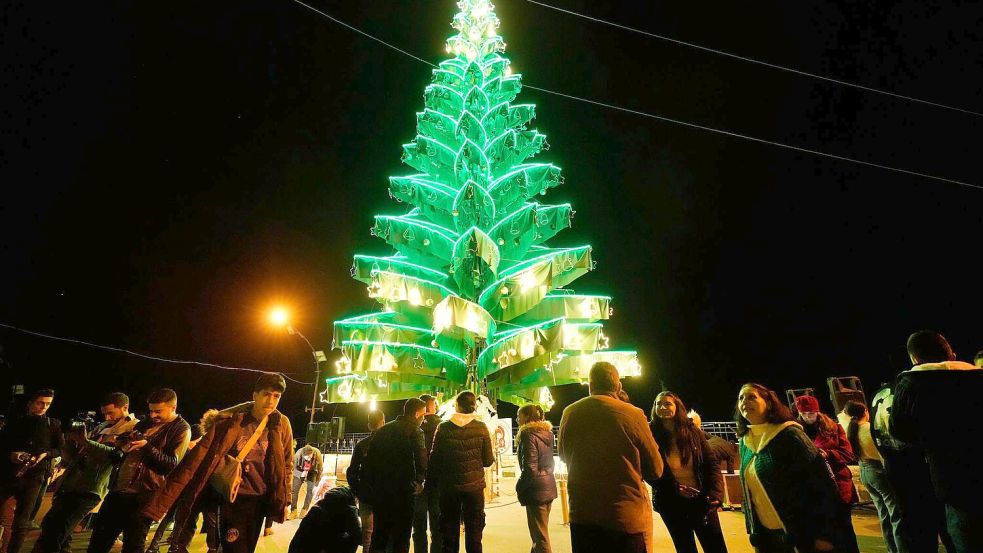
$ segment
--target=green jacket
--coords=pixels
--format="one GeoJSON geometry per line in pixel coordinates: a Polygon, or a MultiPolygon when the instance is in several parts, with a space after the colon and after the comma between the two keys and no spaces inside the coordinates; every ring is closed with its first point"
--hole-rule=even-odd
{"type": "MultiPolygon", "coordinates": [[[[786,541],[791,544],[811,546],[813,541],[818,538],[830,540],[832,529],[836,527],[835,516],[836,488],[831,474],[824,460],[813,443],[799,426],[795,425],[782,430],[757,454],[745,444],[745,439],[740,439],[741,475],[742,482],[748,466],[753,462],[758,477],[786,530],[786,541]]],[[[746,493],[743,504],[747,530],[750,535],[752,545],[756,545],[762,532],[746,493]]]]}
{"type": "Polygon", "coordinates": [[[66,461],[69,465],[58,491],[77,493],[90,493],[104,498],[108,492],[108,487],[113,471],[117,465],[118,457],[111,454],[116,450],[113,444],[115,436],[133,428],[138,421],[132,414],[125,422],[115,423],[105,422],[97,426],[83,442],[80,447],[65,447],[66,461]]]}

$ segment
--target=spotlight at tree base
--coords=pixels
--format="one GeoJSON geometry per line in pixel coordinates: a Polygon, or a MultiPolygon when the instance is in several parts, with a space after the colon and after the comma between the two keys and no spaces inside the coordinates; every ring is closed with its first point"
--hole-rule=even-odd
{"type": "Polygon", "coordinates": [[[278,327],[286,326],[289,320],[289,313],[284,307],[274,307],[269,312],[268,319],[271,324],[278,327]]]}
{"type": "Polygon", "coordinates": [[[408,208],[396,214],[377,215],[371,233],[390,247],[390,255],[356,255],[351,274],[380,306],[377,311],[334,322],[333,345],[343,358],[326,382],[325,401],[336,403],[401,400],[427,393],[448,398],[441,407],[446,412],[451,398],[464,389],[473,391],[494,407],[498,399],[519,405],[536,402],[548,408],[553,402],[549,387],[587,382],[590,366],[601,360],[615,365],[622,377],[637,376],[641,371],[634,350],[611,350],[608,337],[600,330],[612,314],[610,296],[577,293],[568,286],[594,269],[591,245],[553,245],[554,238],[571,226],[574,212],[570,203],[549,204],[542,198],[563,183],[560,166],[533,158],[549,148],[544,135],[531,127],[537,106],[515,101],[522,88],[522,76],[512,71],[493,5],[489,0],[460,0],[452,26],[457,32],[446,41],[450,58],[440,62],[424,92],[424,108],[416,114],[416,138],[403,146],[402,162],[414,169],[412,174],[389,178],[389,195],[408,208]]]}

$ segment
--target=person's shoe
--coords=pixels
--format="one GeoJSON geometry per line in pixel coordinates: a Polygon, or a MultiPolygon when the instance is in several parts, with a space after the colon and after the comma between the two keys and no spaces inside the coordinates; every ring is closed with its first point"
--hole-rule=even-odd
{"type": "Polygon", "coordinates": [[[292,520],[297,518],[298,516],[298,512],[297,510],[293,510],[289,513],[288,518],[288,520],[292,520]]]}
{"type": "Polygon", "coordinates": [[[263,535],[266,536],[270,536],[274,534],[274,532],[272,528],[265,528],[264,531],[263,535]]]}

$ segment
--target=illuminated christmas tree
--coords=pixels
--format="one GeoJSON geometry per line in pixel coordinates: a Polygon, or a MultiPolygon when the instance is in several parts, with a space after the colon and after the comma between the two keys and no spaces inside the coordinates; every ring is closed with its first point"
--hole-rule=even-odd
{"type": "Polygon", "coordinates": [[[452,25],[458,32],[447,40],[448,59],[440,63],[424,93],[424,111],[417,113],[417,136],[403,147],[402,161],[418,173],[390,178],[390,196],[410,207],[403,215],[376,215],[372,233],[395,248],[390,256],[356,255],[352,274],[382,306],[380,311],[335,322],[333,344],[343,352],[335,374],[327,379],[323,400],[333,402],[401,399],[441,391],[449,395],[465,389],[520,405],[532,401],[552,405],[548,386],[585,382],[590,365],[601,360],[615,364],[623,377],[640,374],[635,351],[610,351],[600,323],[611,315],[608,296],[578,294],[565,287],[592,269],[591,246],[555,247],[546,243],[570,224],[574,212],[569,204],[551,205],[537,201],[563,182],[560,168],[550,163],[529,161],[547,147],[545,135],[527,127],[535,116],[535,105],[513,103],[521,89],[521,76],[511,72],[493,5],[486,0],[462,0],[452,25]]]}

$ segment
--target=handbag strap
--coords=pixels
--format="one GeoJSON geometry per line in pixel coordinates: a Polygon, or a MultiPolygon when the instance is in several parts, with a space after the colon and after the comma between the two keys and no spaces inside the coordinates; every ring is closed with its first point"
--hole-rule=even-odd
{"type": "Polygon", "coordinates": [[[268,416],[264,416],[262,420],[259,423],[256,430],[237,455],[236,458],[241,463],[258,441],[267,424],[268,416]]]}

